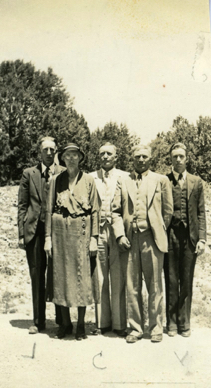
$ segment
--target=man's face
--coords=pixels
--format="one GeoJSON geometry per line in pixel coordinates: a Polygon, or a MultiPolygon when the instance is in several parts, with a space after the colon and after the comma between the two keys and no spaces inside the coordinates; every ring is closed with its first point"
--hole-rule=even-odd
{"type": "Polygon", "coordinates": [[[105,170],[108,171],[112,169],[115,165],[117,158],[116,152],[114,147],[111,145],[112,146],[107,145],[109,146],[104,145],[106,146],[102,146],[99,151],[101,163],[101,167],[105,170]]]}
{"type": "Polygon", "coordinates": [[[150,151],[148,149],[140,148],[134,152],[134,167],[136,172],[140,174],[149,169],[151,157],[150,151]]]}
{"type": "Polygon", "coordinates": [[[78,151],[74,150],[66,150],[62,156],[62,160],[64,161],[67,168],[69,167],[72,168],[77,168],[82,157],[80,153],[78,151]]]}
{"type": "Polygon", "coordinates": [[[45,166],[49,167],[53,164],[54,160],[54,158],[56,150],[56,144],[51,140],[46,140],[42,142],[41,147],[41,157],[42,161],[45,166]]]}
{"type": "Polygon", "coordinates": [[[187,160],[186,156],[186,152],[185,150],[181,148],[176,148],[178,149],[174,149],[171,153],[171,159],[174,170],[178,173],[182,173],[185,171],[186,167],[186,160],[187,160]]]}

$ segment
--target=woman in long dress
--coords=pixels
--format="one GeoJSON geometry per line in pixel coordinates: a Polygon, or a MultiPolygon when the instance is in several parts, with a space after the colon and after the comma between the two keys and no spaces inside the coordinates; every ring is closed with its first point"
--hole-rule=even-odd
{"type": "Polygon", "coordinates": [[[86,338],[84,321],[86,306],[93,303],[93,297],[90,264],[90,256],[96,255],[97,251],[98,221],[98,200],[96,186],[93,178],[80,170],[79,164],[84,157],[83,153],[77,145],[73,143],[69,143],[63,149],[58,158],[65,163],[67,170],[53,178],[50,184],[46,215],[46,237],[45,248],[47,256],[53,256],[53,302],[61,307],[62,319],[63,323],[58,330],[57,337],[62,339],[67,334],[72,334],[73,327],[70,316],[69,307],[78,307],[78,317],[77,328],[75,338],[79,340],[86,338]]]}

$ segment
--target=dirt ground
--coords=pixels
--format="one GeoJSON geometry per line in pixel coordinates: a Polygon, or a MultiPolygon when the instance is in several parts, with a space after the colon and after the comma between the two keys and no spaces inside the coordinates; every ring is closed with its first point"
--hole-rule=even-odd
{"type": "Polygon", "coordinates": [[[165,333],[162,343],[153,343],[148,339],[143,339],[134,344],[127,344],[125,340],[118,337],[112,332],[102,336],[92,336],[89,330],[93,327],[92,323],[87,324],[88,339],[81,341],[76,341],[73,334],[61,340],[55,339],[56,326],[52,320],[47,320],[47,327],[44,332],[34,335],[28,335],[28,328],[32,323],[27,315],[17,313],[13,314],[1,314],[0,321],[1,340],[0,347],[0,387],[11,388],[58,388],[90,388],[94,387],[105,388],[118,388],[122,387],[133,388],[139,387],[166,388],[211,388],[211,328],[192,328],[192,335],[188,338],[178,336],[171,338],[165,333]]]}

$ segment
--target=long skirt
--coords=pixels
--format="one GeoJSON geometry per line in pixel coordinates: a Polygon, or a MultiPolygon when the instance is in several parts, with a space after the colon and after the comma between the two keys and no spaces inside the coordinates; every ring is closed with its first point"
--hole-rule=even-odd
{"type": "Polygon", "coordinates": [[[90,240],[90,215],[75,218],[67,217],[63,217],[63,215],[54,213],[52,217],[52,229],[53,263],[53,302],[58,305],[69,307],[86,306],[93,303],[93,289],[95,302],[98,300],[98,282],[96,278],[97,271],[92,258],[92,266],[93,282],[91,278],[91,268],[89,248],[90,240]]]}

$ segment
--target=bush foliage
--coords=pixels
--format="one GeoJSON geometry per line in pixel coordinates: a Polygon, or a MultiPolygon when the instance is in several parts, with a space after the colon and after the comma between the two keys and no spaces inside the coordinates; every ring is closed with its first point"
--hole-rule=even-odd
{"type": "Polygon", "coordinates": [[[73,101],[65,90],[61,80],[50,68],[46,72],[36,71],[33,65],[19,60],[2,62],[0,66],[0,162],[1,166],[0,175],[0,181],[1,185],[7,184],[20,179],[23,169],[36,164],[39,158],[39,139],[43,136],[49,135],[57,138],[60,145],[62,145],[68,141],[76,141],[86,149],[90,138],[90,132],[84,118],[78,114],[73,108],[73,101]]]}

